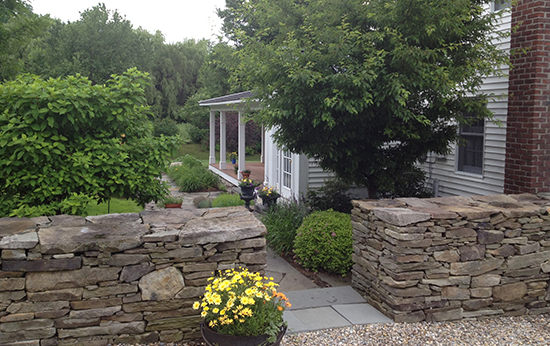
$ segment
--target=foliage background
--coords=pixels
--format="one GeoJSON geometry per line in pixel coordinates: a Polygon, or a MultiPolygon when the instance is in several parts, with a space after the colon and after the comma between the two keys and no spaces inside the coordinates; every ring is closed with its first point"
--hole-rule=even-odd
{"type": "Polygon", "coordinates": [[[501,14],[483,10],[491,0],[391,0],[369,1],[342,0],[281,1],[259,0],[242,1],[230,0],[222,14],[226,37],[237,45],[241,63],[238,78],[247,89],[252,89],[264,106],[256,118],[261,123],[274,130],[277,143],[295,153],[303,153],[318,160],[321,166],[332,171],[345,180],[369,188],[369,195],[373,198],[381,191],[396,191],[396,178],[409,171],[429,152],[446,155],[451,143],[457,140],[458,125],[466,122],[464,113],[473,114],[478,118],[492,119],[492,114],[485,106],[491,95],[485,95],[479,90],[484,78],[489,75],[501,75],[500,66],[508,64],[508,53],[493,44],[492,39],[509,34],[495,32],[497,20],[501,14]]]}
{"type": "Polygon", "coordinates": [[[166,186],[158,179],[168,162],[168,156],[178,143],[177,137],[152,138],[151,125],[146,115],[147,109],[144,92],[148,79],[146,74],[133,69],[121,75],[115,75],[103,85],[93,85],[87,78],[80,76],[44,80],[36,76],[26,75],[0,85],[0,154],[0,216],[20,216],[47,215],[64,213],[84,214],[86,205],[92,200],[105,201],[113,197],[129,198],[141,204],[162,198],[167,192],[166,186]]]}

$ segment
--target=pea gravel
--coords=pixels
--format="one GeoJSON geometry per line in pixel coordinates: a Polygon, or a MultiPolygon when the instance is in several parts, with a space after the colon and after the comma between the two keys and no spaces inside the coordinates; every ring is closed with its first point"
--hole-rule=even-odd
{"type": "MultiPolygon", "coordinates": [[[[503,346],[524,345],[550,345],[550,315],[541,315],[537,316],[508,317],[482,320],[473,320],[456,322],[375,324],[323,330],[305,333],[286,334],[280,346],[338,346],[403,345],[412,346],[439,345],[443,346],[454,345],[484,346],[493,345],[503,346]]],[[[202,343],[158,343],[133,346],[198,346],[202,343]]]]}

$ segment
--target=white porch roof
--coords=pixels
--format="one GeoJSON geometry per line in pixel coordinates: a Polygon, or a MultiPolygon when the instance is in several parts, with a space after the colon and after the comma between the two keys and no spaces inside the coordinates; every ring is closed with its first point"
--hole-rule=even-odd
{"type": "MultiPolygon", "coordinates": [[[[238,134],[238,179],[242,179],[242,171],[246,169],[245,154],[245,124],[244,117],[247,110],[259,109],[260,105],[257,99],[254,99],[254,93],[253,94],[252,90],[199,101],[199,106],[210,107],[210,141],[209,168],[219,174],[223,173],[221,171],[227,169],[226,158],[226,115],[228,111],[234,111],[238,112],[239,123],[238,134]],[[220,112],[220,150],[219,171],[211,166],[216,163],[215,138],[215,117],[217,112],[220,112]]],[[[264,140],[265,138],[264,131],[262,131],[262,145],[261,162],[264,163],[264,140]]],[[[228,180],[235,185],[239,183],[232,178],[228,180]]]]}

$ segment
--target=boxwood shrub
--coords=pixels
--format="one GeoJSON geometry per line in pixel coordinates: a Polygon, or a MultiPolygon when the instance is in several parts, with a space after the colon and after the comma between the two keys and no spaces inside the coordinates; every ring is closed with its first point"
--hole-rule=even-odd
{"type": "Polygon", "coordinates": [[[314,271],[323,270],[344,275],[348,273],[352,265],[352,228],[350,215],[331,210],[315,212],[306,217],[297,232],[294,243],[294,252],[296,257],[296,261],[304,267],[314,271]]]}

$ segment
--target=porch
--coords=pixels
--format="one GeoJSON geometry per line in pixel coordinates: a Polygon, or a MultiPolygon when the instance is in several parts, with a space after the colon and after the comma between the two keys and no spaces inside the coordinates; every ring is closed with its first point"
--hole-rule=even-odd
{"type": "MultiPolygon", "coordinates": [[[[219,163],[209,164],[209,169],[225,180],[238,187],[239,180],[237,174],[234,173],[234,167],[232,163],[227,163],[225,169],[219,169],[219,163]]],[[[249,169],[251,172],[250,179],[254,180],[255,182],[262,183],[264,182],[265,170],[265,164],[261,162],[246,162],[246,169],[249,169]]]]}

